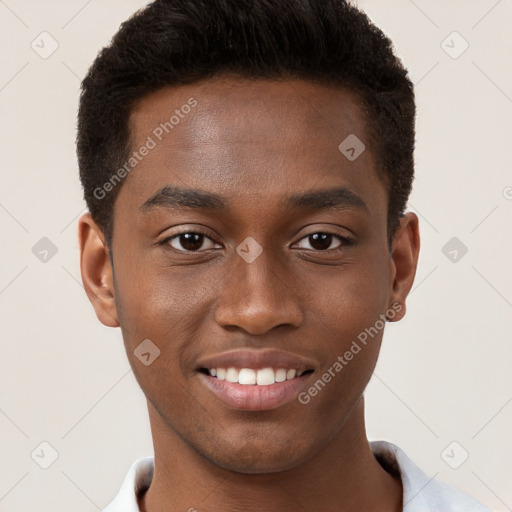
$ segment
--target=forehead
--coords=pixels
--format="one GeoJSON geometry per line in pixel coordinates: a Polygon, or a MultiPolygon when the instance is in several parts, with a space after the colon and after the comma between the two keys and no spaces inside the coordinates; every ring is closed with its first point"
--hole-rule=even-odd
{"type": "Polygon", "coordinates": [[[130,122],[134,136],[143,136],[157,128],[160,122],[169,121],[173,113],[180,115],[179,130],[175,118],[171,136],[166,142],[178,149],[190,149],[202,144],[230,141],[230,145],[247,141],[247,137],[282,150],[288,142],[310,140],[312,145],[330,148],[335,144],[335,150],[345,135],[356,133],[363,139],[367,139],[363,105],[358,96],[346,88],[321,85],[301,80],[280,81],[259,79],[253,80],[222,76],[214,79],[176,88],[164,88],[143,98],[133,109],[130,122]],[[185,123],[181,112],[192,97],[198,104],[187,114],[185,123]]]}
{"type": "MultiPolygon", "coordinates": [[[[264,138],[280,134],[279,128],[300,121],[303,128],[302,133],[310,132],[318,127],[327,128],[326,124],[330,123],[333,130],[339,128],[336,119],[356,129],[362,129],[362,103],[356,93],[342,86],[323,85],[303,80],[285,80],[245,79],[224,75],[188,85],[163,88],[142,98],[132,110],[131,124],[135,129],[146,128],[145,123],[168,112],[171,114],[192,96],[198,101],[199,109],[195,108],[194,112],[201,111],[201,116],[190,116],[189,125],[205,128],[206,118],[229,120],[229,123],[217,123],[218,135],[237,137],[239,127],[253,128],[257,126],[259,135],[264,138]],[[286,111],[291,118],[283,119],[276,125],[275,113],[286,111]],[[247,112],[260,113],[257,118],[245,118],[247,112]]],[[[208,130],[201,133],[208,138],[215,134],[208,130]]]]}
{"type": "Polygon", "coordinates": [[[298,190],[338,185],[349,186],[354,192],[366,188],[371,194],[380,183],[377,177],[371,142],[368,135],[363,105],[358,96],[345,88],[321,85],[301,80],[253,80],[225,76],[184,86],[164,88],[145,97],[137,103],[130,116],[131,148],[135,151],[151,142],[151,150],[137,162],[120,194],[139,207],[160,188],[169,185],[177,185],[214,191],[228,198],[276,198],[298,190]],[[339,148],[346,140],[359,142],[366,148],[357,159],[351,161],[339,148]]]}

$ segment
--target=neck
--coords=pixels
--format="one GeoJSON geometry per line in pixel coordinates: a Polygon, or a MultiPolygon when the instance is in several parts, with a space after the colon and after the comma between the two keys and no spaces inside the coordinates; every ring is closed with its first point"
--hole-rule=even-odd
{"type": "Polygon", "coordinates": [[[298,509],[309,510],[318,510],[320,503],[322,510],[334,510],[338,512],[361,510],[368,512],[398,512],[402,510],[402,482],[385,471],[372,454],[365,432],[363,399],[362,398],[337,436],[315,456],[300,466],[282,472],[266,474],[245,474],[232,472],[215,465],[195,452],[170,430],[156,410],[148,403],[155,453],[155,468],[152,482],[146,493],[141,497],[139,505],[141,512],[167,512],[171,510],[198,511],[253,512],[267,510],[294,511],[298,509]]]}

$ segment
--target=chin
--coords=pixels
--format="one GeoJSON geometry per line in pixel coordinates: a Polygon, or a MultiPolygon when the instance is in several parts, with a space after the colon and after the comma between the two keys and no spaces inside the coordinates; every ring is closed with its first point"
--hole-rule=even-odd
{"type": "Polygon", "coordinates": [[[251,475],[262,475],[283,472],[292,469],[301,463],[288,459],[284,464],[282,460],[278,461],[274,460],[267,460],[259,458],[250,462],[245,462],[238,460],[227,460],[224,458],[215,460],[210,459],[211,462],[225,470],[235,473],[251,475]]]}
{"type": "Polygon", "coordinates": [[[228,442],[224,443],[218,442],[215,446],[215,451],[211,450],[202,453],[208,460],[217,466],[232,472],[244,474],[268,474],[286,471],[294,468],[300,465],[310,458],[304,453],[305,447],[288,443],[286,447],[281,443],[276,442],[274,447],[267,438],[260,443],[252,441],[246,443],[242,446],[233,446],[233,444],[228,442]]]}

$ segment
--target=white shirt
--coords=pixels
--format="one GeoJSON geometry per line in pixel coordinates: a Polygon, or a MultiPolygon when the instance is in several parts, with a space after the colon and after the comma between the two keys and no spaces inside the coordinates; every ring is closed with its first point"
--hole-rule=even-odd
{"type": "MultiPolygon", "coordinates": [[[[430,478],[412,462],[409,458],[400,448],[393,444],[385,441],[375,441],[370,443],[372,451],[383,467],[391,473],[398,471],[401,478],[403,489],[403,512],[491,512],[491,510],[485,507],[466,494],[442,482],[430,478]]],[[[140,512],[137,503],[137,496],[142,495],[149,486],[153,477],[154,457],[144,457],[135,461],[130,468],[116,497],[102,512],[140,512]]]]}

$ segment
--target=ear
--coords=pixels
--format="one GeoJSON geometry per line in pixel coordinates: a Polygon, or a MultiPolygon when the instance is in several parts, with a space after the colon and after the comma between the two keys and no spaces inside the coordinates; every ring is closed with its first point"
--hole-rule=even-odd
{"type": "Polygon", "coordinates": [[[119,327],[119,323],[115,301],[113,281],[113,273],[109,256],[110,252],[102,231],[92,218],[89,212],[80,217],[78,224],[78,230],[80,253],[80,261],[81,275],[84,288],[100,322],[109,327],[119,327]]]}
{"type": "Polygon", "coordinates": [[[395,233],[392,244],[391,255],[391,286],[389,303],[388,307],[396,311],[396,313],[390,321],[397,321],[404,317],[406,312],[406,299],[411,289],[416,272],[419,254],[420,244],[418,218],[415,213],[407,212],[400,220],[400,224],[395,233]],[[401,308],[398,312],[395,304],[400,304],[401,308]]]}

